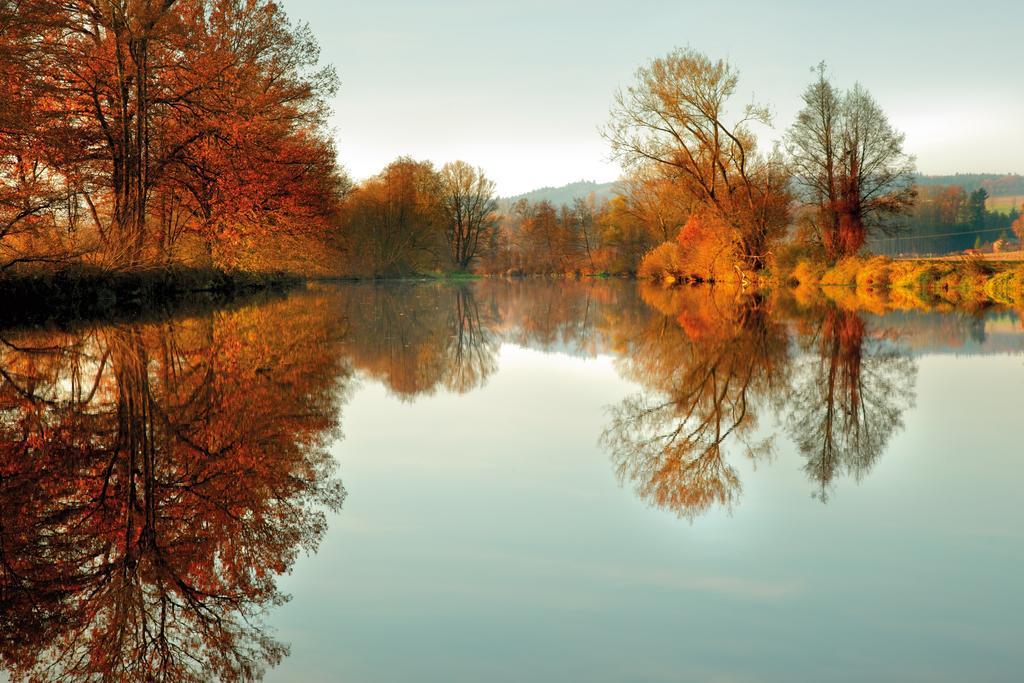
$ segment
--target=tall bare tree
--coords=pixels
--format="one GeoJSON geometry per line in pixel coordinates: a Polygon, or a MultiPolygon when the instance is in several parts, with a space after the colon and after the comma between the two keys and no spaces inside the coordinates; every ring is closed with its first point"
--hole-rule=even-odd
{"type": "Polygon", "coordinates": [[[497,223],[497,204],[494,182],[487,178],[481,168],[475,168],[463,161],[446,163],[440,172],[441,204],[446,223],[446,238],[452,263],[465,270],[478,255],[497,223]]]}
{"type": "Polygon", "coordinates": [[[807,88],[803,96],[804,106],[787,135],[787,145],[792,160],[794,176],[802,192],[804,202],[813,209],[807,215],[829,258],[833,260],[856,254],[864,245],[869,235],[895,233],[899,227],[898,218],[912,207],[916,197],[913,181],[914,159],[903,152],[904,135],[893,128],[878,104],[859,83],[846,93],[841,93],[828,79],[824,63],[816,68],[817,78],[807,88]]]}

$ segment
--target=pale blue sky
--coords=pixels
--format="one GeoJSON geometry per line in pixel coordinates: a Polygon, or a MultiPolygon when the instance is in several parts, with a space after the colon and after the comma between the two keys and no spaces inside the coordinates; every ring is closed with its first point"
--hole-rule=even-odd
{"type": "Polygon", "coordinates": [[[838,85],[860,81],[876,96],[896,126],[907,134],[907,147],[924,173],[1024,171],[1024,2],[1013,0],[971,3],[866,0],[859,2],[749,2],[563,1],[375,0],[371,2],[327,2],[323,0],[282,0],[291,18],[310,22],[323,47],[323,59],[336,65],[343,85],[334,106],[340,158],[356,179],[371,175],[401,153],[442,163],[457,157],[484,166],[505,195],[579,179],[612,180],[619,174],[597,129],[605,122],[613,90],[629,83],[637,66],[678,46],[690,45],[714,57],[726,57],[741,70],[741,102],[753,95],[774,107],[777,136],[793,119],[812,64],[826,59],[838,85]]]}

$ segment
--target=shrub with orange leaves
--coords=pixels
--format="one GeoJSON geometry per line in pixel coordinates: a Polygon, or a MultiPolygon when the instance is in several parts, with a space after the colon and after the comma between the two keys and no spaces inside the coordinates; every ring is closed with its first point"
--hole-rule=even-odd
{"type": "Polygon", "coordinates": [[[675,242],[664,242],[647,253],[642,260],[638,269],[638,276],[645,279],[668,280],[675,280],[682,272],[679,245],[675,242]]]}
{"type": "Polygon", "coordinates": [[[1020,243],[1024,245],[1024,205],[1021,206],[1022,214],[1012,223],[1011,228],[1020,243]]]}
{"type": "Polygon", "coordinates": [[[732,278],[734,274],[734,241],[732,237],[733,229],[721,220],[708,214],[694,213],[688,220],[680,232],[677,238],[681,260],[685,269],[692,279],[715,281],[732,278]]]}

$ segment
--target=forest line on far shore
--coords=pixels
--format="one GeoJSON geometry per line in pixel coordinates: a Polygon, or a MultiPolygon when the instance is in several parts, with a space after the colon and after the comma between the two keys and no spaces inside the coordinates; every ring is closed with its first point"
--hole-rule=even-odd
{"type": "MultiPolygon", "coordinates": [[[[983,228],[999,250],[1024,237],[1024,221],[1015,207],[990,212],[985,191],[917,185],[914,160],[879,104],[861,84],[838,88],[821,63],[803,94],[803,107],[779,144],[758,143],[774,124],[767,105],[736,103],[740,74],[732,64],[683,47],[638,68],[633,83],[615,92],[604,136],[625,173],[611,199],[581,198],[569,205],[522,201],[502,207],[486,171],[460,160],[442,166],[403,156],[366,181],[352,182],[340,161],[327,122],[338,79],[333,66],[323,66],[310,27],[290,22],[281,6],[265,0],[151,0],[128,4],[106,0],[27,0],[0,6],[0,277],[44,277],[59,273],[207,272],[191,282],[207,285],[231,272],[374,278],[419,275],[626,275],[668,281],[853,284],[871,277],[833,275],[869,261],[870,253],[898,238],[914,221],[932,226],[933,239],[983,228]]],[[[999,274],[1012,290],[1024,283],[1020,271],[969,261],[954,286],[999,274]]],[[[940,276],[920,274],[909,279],[932,286],[940,276]]],[[[875,278],[875,286],[889,286],[893,279],[875,278]]]]}

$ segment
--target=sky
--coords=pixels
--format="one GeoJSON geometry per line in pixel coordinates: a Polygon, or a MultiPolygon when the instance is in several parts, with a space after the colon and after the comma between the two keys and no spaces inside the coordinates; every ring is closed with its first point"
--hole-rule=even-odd
{"type": "Polygon", "coordinates": [[[929,174],[964,172],[1024,172],[1024,1],[994,0],[984,3],[893,0],[851,2],[735,0],[724,2],[691,1],[463,0],[281,0],[292,21],[309,22],[322,47],[322,61],[335,65],[341,80],[333,121],[340,159],[356,181],[371,176],[402,154],[442,164],[458,158],[483,167],[503,196],[584,179],[610,182],[621,173],[598,129],[606,122],[614,91],[631,83],[636,68],[678,46],[689,46],[733,64],[741,72],[736,108],[753,99],[771,106],[775,127],[762,133],[765,140],[778,139],[794,119],[813,64],[826,60],[836,86],[847,87],[859,81],[874,95],[897,128],[906,134],[906,151],[916,156],[919,171],[929,174]]]}

